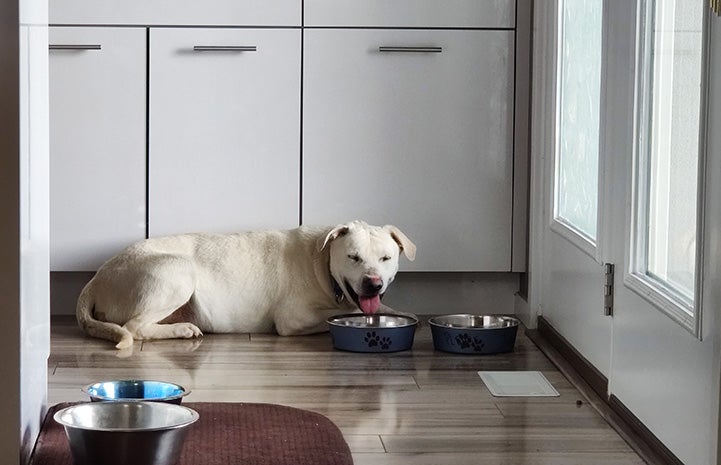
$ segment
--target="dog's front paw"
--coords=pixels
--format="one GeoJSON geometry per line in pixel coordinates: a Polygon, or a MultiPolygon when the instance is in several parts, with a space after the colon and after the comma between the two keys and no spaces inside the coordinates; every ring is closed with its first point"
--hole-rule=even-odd
{"type": "Polygon", "coordinates": [[[176,323],[174,327],[175,334],[177,338],[192,339],[190,338],[200,337],[204,334],[202,332],[196,325],[189,323],[176,323]]]}
{"type": "Polygon", "coordinates": [[[134,341],[133,337],[129,335],[124,337],[121,341],[117,343],[115,347],[120,350],[126,350],[130,349],[132,354],[132,349],[134,341]]]}

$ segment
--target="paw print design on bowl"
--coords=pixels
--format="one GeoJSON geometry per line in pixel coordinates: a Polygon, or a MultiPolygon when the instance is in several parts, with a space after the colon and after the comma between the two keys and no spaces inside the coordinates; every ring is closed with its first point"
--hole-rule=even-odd
{"type": "Polygon", "coordinates": [[[392,344],[392,340],[388,337],[381,337],[377,335],[375,331],[369,331],[364,338],[364,340],[367,344],[369,348],[373,348],[378,347],[383,350],[388,350],[392,344]]]}
{"type": "Polygon", "coordinates": [[[364,340],[367,344],[369,348],[378,346],[380,341],[380,337],[377,335],[375,331],[371,331],[366,333],[364,340]]]}
{"type": "Polygon", "coordinates": [[[481,338],[476,336],[472,337],[468,333],[464,333],[456,336],[455,341],[461,349],[471,349],[476,352],[482,352],[485,344],[481,338]]]}

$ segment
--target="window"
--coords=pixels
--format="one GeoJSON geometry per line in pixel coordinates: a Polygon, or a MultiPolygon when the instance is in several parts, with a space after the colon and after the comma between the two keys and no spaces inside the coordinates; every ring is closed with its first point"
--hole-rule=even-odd
{"type": "Polygon", "coordinates": [[[560,225],[571,232],[571,239],[583,249],[590,252],[596,248],[598,219],[599,153],[599,142],[602,52],[602,22],[603,0],[560,0],[559,5],[559,31],[557,107],[557,138],[555,160],[553,226],[560,225]]]}
{"type": "Polygon", "coordinates": [[[631,274],[634,279],[633,286],[672,317],[691,330],[697,332],[698,326],[695,316],[696,261],[699,187],[699,167],[702,144],[702,94],[704,70],[704,3],[675,0],[646,0],[641,7],[639,29],[640,61],[638,67],[637,97],[639,105],[637,143],[634,176],[634,218],[632,236],[631,274]]]}

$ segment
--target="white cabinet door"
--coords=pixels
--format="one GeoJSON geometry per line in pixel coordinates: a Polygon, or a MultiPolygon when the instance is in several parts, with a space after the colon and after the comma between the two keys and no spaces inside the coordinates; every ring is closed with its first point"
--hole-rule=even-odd
{"type": "Polygon", "coordinates": [[[159,28],[150,30],[149,236],[189,232],[227,232],[250,229],[297,227],[299,221],[300,187],[300,31],[296,29],[223,29],[159,28]]]}
{"type": "Polygon", "coordinates": [[[307,29],[304,41],[303,146],[303,223],[332,224],[357,218],[376,224],[391,223],[397,225],[415,241],[419,249],[417,260],[404,269],[420,271],[510,271],[513,172],[513,113],[514,47],[513,30],[423,30],[307,29]],[[379,51],[379,47],[430,47],[428,51],[379,51]]]}
{"type": "Polygon", "coordinates": [[[123,247],[146,236],[146,31],[141,28],[58,28],[50,28],[50,177],[51,271],[92,271],[123,247]]]}

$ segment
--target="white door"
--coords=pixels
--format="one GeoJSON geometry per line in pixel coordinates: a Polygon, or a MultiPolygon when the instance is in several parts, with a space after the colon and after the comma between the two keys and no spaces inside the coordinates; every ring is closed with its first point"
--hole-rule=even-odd
{"type": "Polygon", "coordinates": [[[547,33],[548,42],[536,41],[534,62],[550,64],[545,75],[534,71],[534,95],[548,97],[534,102],[534,124],[537,136],[534,140],[534,176],[532,190],[543,193],[541,205],[536,205],[534,223],[541,233],[541,242],[531,241],[532,276],[532,303],[538,306],[543,318],[556,329],[606,377],[610,371],[611,320],[605,315],[602,287],[604,272],[602,249],[605,231],[599,225],[604,224],[604,203],[602,197],[602,158],[600,154],[602,35],[602,0],[565,2],[536,12],[536,27],[547,33]],[[558,27],[565,39],[558,51],[555,41],[558,27]]]}
{"type": "MultiPolygon", "coordinates": [[[[559,190],[574,194],[572,200],[587,205],[593,195],[569,189],[584,170],[577,167],[569,172],[574,179],[565,179],[558,165],[563,153],[564,118],[577,117],[581,110],[564,105],[564,89],[555,99],[558,124],[542,132],[559,135],[546,143],[547,157],[544,207],[552,214],[534,219],[542,238],[532,252],[533,303],[539,306],[543,317],[608,378],[610,401],[627,407],[683,464],[717,464],[717,445],[719,393],[719,218],[721,195],[718,176],[721,154],[721,141],[712,129],[707,139],[704,127],[718,127],[720,105],[719,62],[719,18],[706,16],[706,4],[666,0],[630,2],[606,2],[591,0],[584,2],[558,2],[558,10],[540,13],[541,24],[553,31],[557,16],[578,23],[571,8],[585,2],[585,21],[592,6],[603,6],[602,58],[599,114],[598,165],[596,196],[598,209],[595,241],[588,241],[588,234],[576,234],[557,220],[559,190]],[[613,316],[603,315],[604,262],[615,263],[613,316]],[[704,81],[703,65],[704,23],[711,18],[710,66],[709,81],[704,81]]],[[[560,42],[560,75],[548,80],[551,91],[563,80],[564,60],[573,60],[573,47],[560,42]]],[[[589,75],[581,75],[575,86],[588,90],[589,75]]],[[[584,48],[588,57],[594,43],[586,40],[584,48]]],[[[536,190],[545,176],[536,171],[536,190]]],[[[572,225],[583,224],[582,217],[572,217],[572,225]]]]}
{"type": "MultiPolygon", "coordinates": [[[[721,48],[720,19],[710,15],[706,2],[688,2],[680,0],[645,1],[638,10],[639,59],[636,65],[636,128],[615,126],[613,138],[635,141],[634,157],[614,157],[609,174],[614,186],[624,186],[610,193],[613,239],[608,251],[609,260],[617,264],[613,323],[612,358],[609,385],[610,395],[628,408],[685,464],[716,464],[719,386],[719,325],[718,224],[721,145],[717,135],[721,86],[718,53],[721,48]],[[707,83],[704,78],[703,46],[708,25],[714,26],[708,49],[713,56],[707,83]]],[[[614,6],[614,21],[621,24],[636,13],[626,4],[614,6]]],[[[636,25],[627,20],[629,32],[636,25]]]]}

